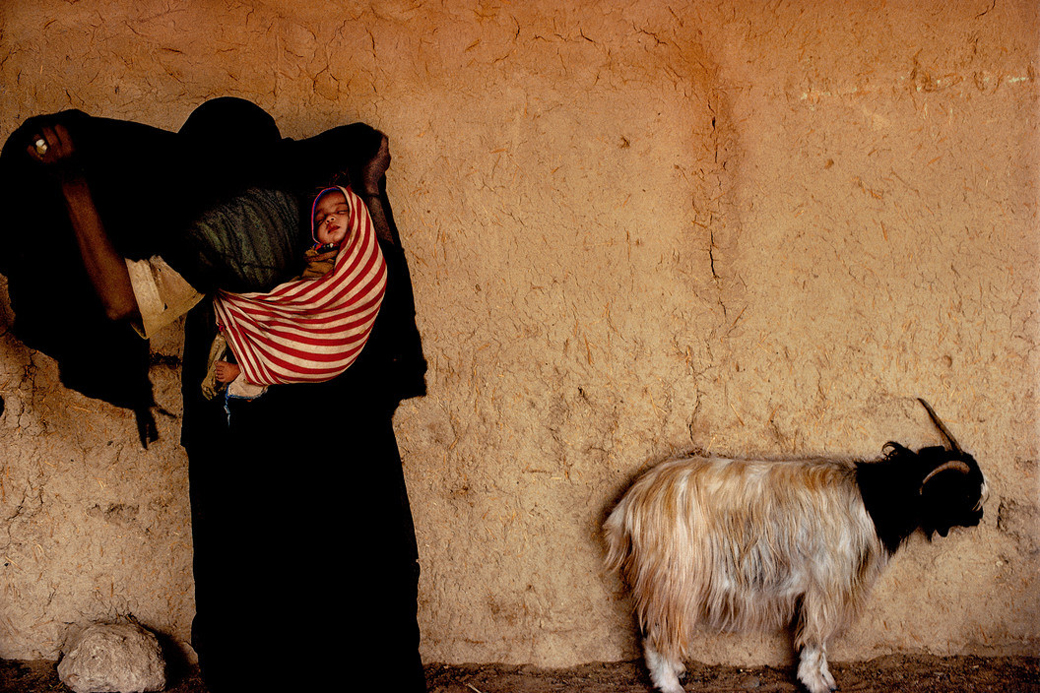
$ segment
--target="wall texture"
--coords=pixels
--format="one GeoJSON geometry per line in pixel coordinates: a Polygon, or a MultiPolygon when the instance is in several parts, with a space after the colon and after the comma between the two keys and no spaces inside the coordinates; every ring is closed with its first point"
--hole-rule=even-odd
{"type": "MultiPolygon", "coordinates": [[[[917,447],[938,440],[914,398],[927,397],[988,474],[992,490],[983,526],[930,544],[915,537],[882,580],[864,620],[836,648],[835,659],[859,659],[894,650],[984,654],[1040,654],[1037,399],[1038,164],[1037,7],[1032,0],[943,2],[593,2],[571,10],[552,2],[294,1],[15,0],[0,5],[0,136],[33,114],[69,108],[176,129],[205,98],[228,95],[250,98],[275,116],[285,136],[305,137],[359,119],[389,132],[394,159],[388,184],[413,270],[420,325],[431,366],[429,397],[402,405],[397,420],[422,553],[421,620],[426,661],[534,663],[549,666],[634,657],[637,649],[629,602],[619,581],[603,572],[598,526],[613,500],[640,469],[694,448],[732,455],[825,453],[873,458],[889,438],[917,447]]],[[[0,519],[0,658],[54,657],[69,624],[131,612],[143,622],[186,642],[193,608],[186,460],[177,443],[179,335],[175,329],[154,342],[157,400],[174,415],[160,418],[162,441],[146,453],[137,448],[132,416],[61,389],[53,361],[20,345],[4,329],[13,318],[6,299],[0,305],[0,519]]],[[[690,655],[704,661],[769,662],[788,657],[783,637],[705,635],[690,655]]]]}

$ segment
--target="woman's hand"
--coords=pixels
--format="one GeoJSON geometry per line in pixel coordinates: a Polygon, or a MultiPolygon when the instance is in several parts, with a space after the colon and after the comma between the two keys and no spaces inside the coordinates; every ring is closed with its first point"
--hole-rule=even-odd
{"type": "Polygon", "coordinates": [[[70,160],[75,155],[75,148],[67,129],[61,124],[45,125],[40,127],[40,132],[33,139],[27,150],[32,157],[46,164],[52,165],[61,162],[70,160]]]}
{"type": "Polygon", "coordinates": [[[362,190],[366,195],[380,195],[380,182],[390,165],[391,161],[388,144],[388,138],[383,134],[377,153],[362,167],[362,190]]]}
{"type": "Polygon", "coordinates": [[[75,165],[76,150],[71,137],[66,127],[60,124],[40,126],[39,134],[32,138],[32,142],[27,148],[29,155],[55,171],[63,181],[81,177],[79,169],[75,165]]]}

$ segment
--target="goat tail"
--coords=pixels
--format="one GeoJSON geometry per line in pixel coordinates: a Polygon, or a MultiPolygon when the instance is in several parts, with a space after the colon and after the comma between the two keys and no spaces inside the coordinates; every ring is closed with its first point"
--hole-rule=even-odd
{"type": "Polygon", "coordinates": [[[675,550],[687,542],[675,540],[683,535],[684,523],[679,523],[675,508],[659,501],[645,482],[635,485],[618,504],[604,523],[603,531],[607,546],[605,564],[609,570],[619,573],[631,589],[640,630],[652,648],[668,659],[679,660],[685,648],[690,620],[690,606],[698,602],[690,596],[697,586],[691,582],[690,571],[676,568],[685,562],[675,550]]]}
{"type": "Polygon", "coordinates": [[[605,559],[605,566],[610,572],[615,572],[624,577],[626,572],[626,566],[631,562],[633,554],[633,545],[632,538],[626,527],[624,518],[627,498],[621,501],[608,517],[603,526],[604,536],[607,546],[607,551],[605,559]]]}

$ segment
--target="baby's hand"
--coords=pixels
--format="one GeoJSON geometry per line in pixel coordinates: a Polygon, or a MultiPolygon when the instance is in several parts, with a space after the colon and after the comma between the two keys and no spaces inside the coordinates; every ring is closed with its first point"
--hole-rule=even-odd
{"type": "Polygon", "coordinates": [[[214,370],[217,380],[223,383],[229,383],[236,379],[241,372],[241,368],[236,364],[221,360],[216,362],[214,370]]]}

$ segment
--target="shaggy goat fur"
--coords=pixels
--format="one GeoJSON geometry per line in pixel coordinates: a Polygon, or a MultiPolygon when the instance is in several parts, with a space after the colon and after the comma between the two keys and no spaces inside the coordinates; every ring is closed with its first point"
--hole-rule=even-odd
{"type": "Polygon", "coordinates": [[[860,613],[871,587],[898,546],[917,528],[945,535],[953,525],[978,525],[986,484],[973,458],[963,453],[928,408],[953,449],[927,448],[917,453],[890,442],[885,460],[868,464],[832,459],[811,459],[787,461],[743,460],[699,457],[663,463],[649,470],[630,488],[604,524],[610,568],[620,572],[631,588],[652,680],[665,693],[681,693],[682,659],[695,624],[719,630],[747,631],[794,625],[794,646],[800,651],[799,678],[812,693],[835,690],[835,682],[827,667],[826,650],[829,641],[860,613]]]}

